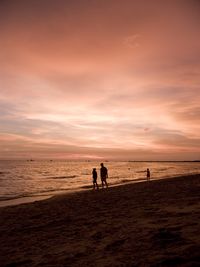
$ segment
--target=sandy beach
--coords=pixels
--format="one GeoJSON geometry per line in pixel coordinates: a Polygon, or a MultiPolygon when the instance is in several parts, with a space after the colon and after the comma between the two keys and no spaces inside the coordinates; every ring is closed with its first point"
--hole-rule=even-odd
{"type": "Polygon", "coordinates": [[[200,175],[183,177],[133,184],[129,184],[97,191],[89,191],[57,196],[46,200],[14,206],[0,208],[0,267],[25,266],[29,267],[36,266],[54,266],[58,267],[65,266],[200,266],[200,192],[200,175]]]}

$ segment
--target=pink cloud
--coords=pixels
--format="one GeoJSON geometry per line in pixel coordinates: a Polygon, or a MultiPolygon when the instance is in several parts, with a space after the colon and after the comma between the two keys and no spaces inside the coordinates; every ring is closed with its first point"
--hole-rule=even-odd
{"type": "Polygon", "coordinates": [[[40,156],[58,154],[68,157],[76,155],[84,155],[100,157],[108,155],[115,158],[115,149],[125,158],[131,157],[133,152],[140,160],[145,153],[150,158],[169,157],[168,151],[173,151],[175,158],[192,158],[192,151],[199,154],[199,101],[200,65],[199,50],[200,46],[198,9],[193,1],[173,1],[173,3],[165,1],[124,1],[122,6],[121,1],[94,1],[90,5],[78,0],[76,5],[72,2],[59,1],[60,6],[53,1],[42,1],[36,5],[34,1],[20,1],[17,5],[15,0],[3,5],[0,15],[0,30],[1,34],[0,51],[0,101],[1,107],[0,127],[2,144],[10,156],[15,152],[17,156],[21,156],[19,141],[26,151],[33,151],[40,156]],[[62,145],[69,148],[68,152],[62,150],[62,145]]]}

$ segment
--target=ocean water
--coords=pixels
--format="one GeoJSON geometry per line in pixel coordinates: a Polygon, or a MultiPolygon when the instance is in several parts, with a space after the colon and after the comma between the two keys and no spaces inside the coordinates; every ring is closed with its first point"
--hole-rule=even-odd
{"type": "MultiPolygon", "coordinates": [[[[53,195],[62,192],[71,192],[77,190],[83,190],[91,187],[92,181],[91,174],[92,168],[96,167],[99,177],[100,162],[93,161],[89,162],[85,162],[56,161],[24,161],[20,160],[16,161],[8,161],[2,160],[0,163],[0,201],[2,201],[26,197],[33,197],[53,195]]],[[[108,179],[108,183],[112,185],[130,182],[143,181],[146,177],[146,169],[150,168],[151,172],[151,176],[153,179],[157,179],[182,175],[193,174],[200,173],[200,162],[105,162],[105,165],[108,169],[109,178],[108,179]]],[[[98,181],[100,184],[100,179],[98,176],[98,181]]]]}

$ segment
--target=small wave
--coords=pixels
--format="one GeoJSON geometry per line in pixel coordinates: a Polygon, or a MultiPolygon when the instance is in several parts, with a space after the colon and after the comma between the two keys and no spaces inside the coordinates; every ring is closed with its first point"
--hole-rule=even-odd
{"type": "Polygon", "coordinates": [[[119,182],[121,183],[127,183],[132,181],[136,181],[133,179],[124,179],[119,182]]]}
{"type": "Polygon", "coordinates": [[[0,196],[0,201],[13,200],[21,198],[33,197],[44,196],[53,195],[53,193],[60,192],[66,192],[70,190],[71,189],[66,189],[62,188],[64,189],[53,189],[45,190],[41,190],[37,192],[24,194],[13,195],[7,196],[0,196]]]}
{"type": "Polygon", "coordinates": [[[2,196],[0,197],[0,201],[12,200],[20,198],[26,197],[29,195],[20,194],[22,195],[18,194],[20,195],[6,196],[2,196]]]}
{"type": "Polygon", "coordinates": [[[5,171],[0,171],[0,175],[8,174],[10,172],[7,171],[3,172],[5,171]]]}
{"type": "Polygon", "coordinates": [[[54,189],[51,189],[41,190],[35,193],[29,194],[32,196],[38,195],[46,193],[51,193],[56,192],[60,191],[58,192],[63,191],[67,191],[71,189],[68,188],[58,188],[54,189]]]}
{"type": "Polygon", "coordinates": [[[65,179],[78,177],[76,175],[72,175],[70,176],[58,176],[48,177],[48,179],[65,179]]]}
{"type": "Polygon", "coordinates": [[[84,185],[86,186],[82,186],[79,188],[85,189],[89,189],[93,187],[92,185],[84,185]]]}
{"type": "Polygon", "coordinates": [[[120,183],[124,183],[133,182],[143,181],[147,179],[143,178],[138,178],[136,179],[124,179],[120,181],[120,183]]]}

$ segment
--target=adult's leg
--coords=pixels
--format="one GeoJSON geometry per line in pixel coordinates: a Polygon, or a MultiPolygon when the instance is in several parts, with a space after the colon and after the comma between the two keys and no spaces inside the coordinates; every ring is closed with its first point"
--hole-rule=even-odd
{"type": "Polygon", "coordinates": [[[106,178],[105,180],[105,184],[108,189],[108,184],[106,178]]]}

